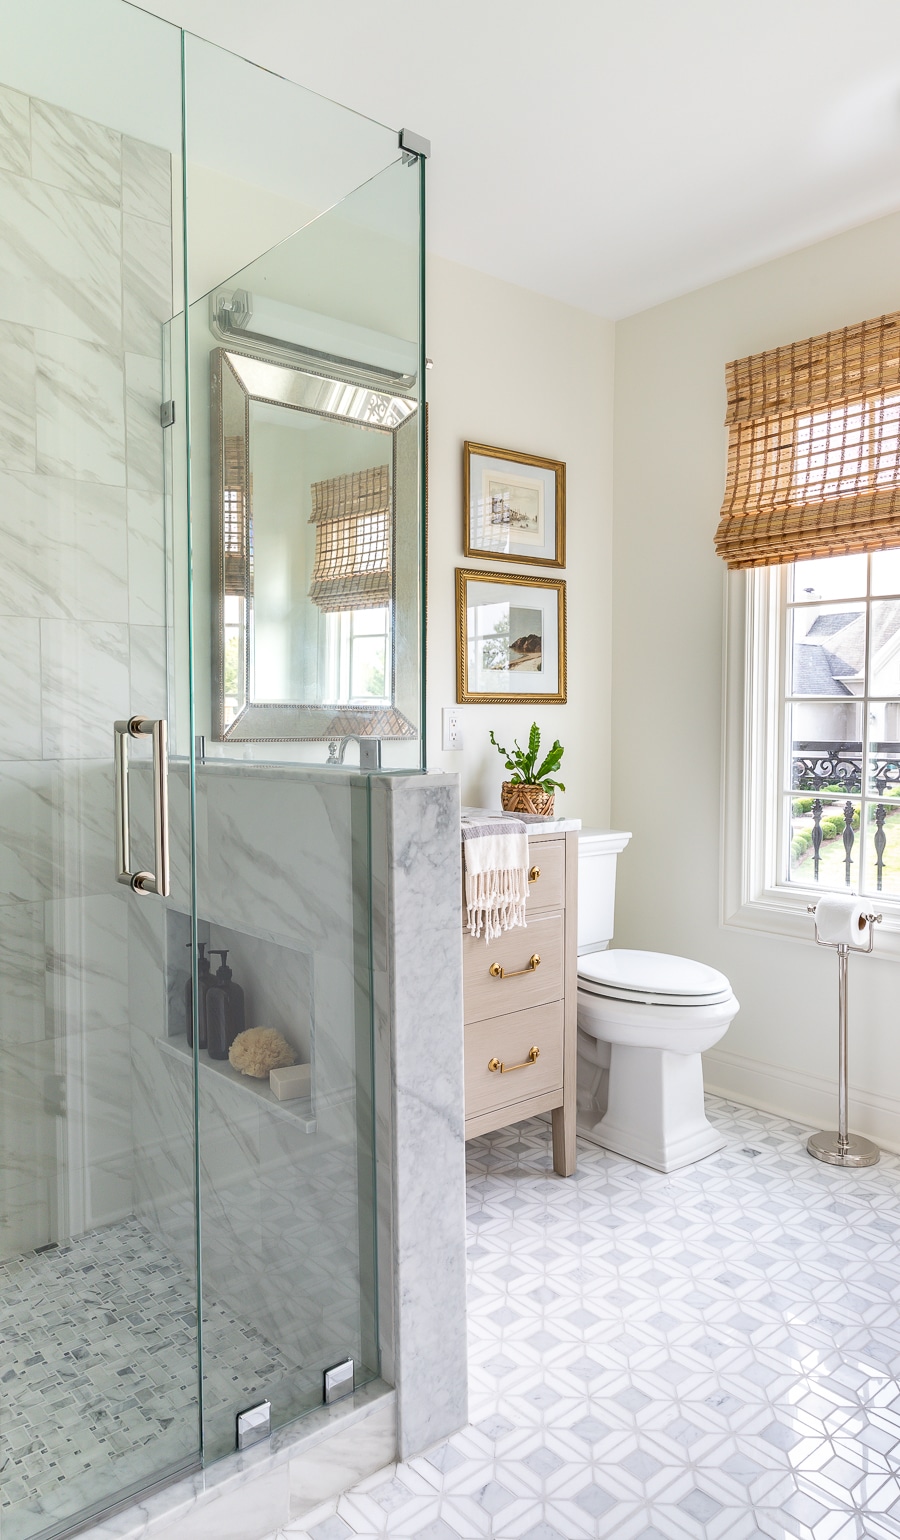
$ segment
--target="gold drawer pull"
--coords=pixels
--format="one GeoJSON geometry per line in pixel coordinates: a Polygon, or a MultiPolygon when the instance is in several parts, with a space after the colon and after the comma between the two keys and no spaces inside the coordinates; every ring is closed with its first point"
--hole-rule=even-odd
{"type": "Polygon", "coordinates": [[[533,954],[525,968],[511,972],[506,972],[501,964],[495,962],[490,965],[489,972],[490,976],[500,979],[516,977],[534,971],[539,967],[542,958],[537,954],[533,954]]]}
{"type": "Polygon", "coordinates": [[[541,870],[539,866],[533,864],[528,874],[528,879],[530,883],[535,882],[540,878],[541,870]]]}
{"type": "Polygon", "coordinates": [[[504,1065],[502,1061],[496,1058],[489,1060],[488,1067],[489,1071],[494,1072],[507,1073],[533,1065],[537,1061],[540,1051],[538,1046],[532,1046],[526,1060],[519,1064],[508,1066],[504,1065]]]}

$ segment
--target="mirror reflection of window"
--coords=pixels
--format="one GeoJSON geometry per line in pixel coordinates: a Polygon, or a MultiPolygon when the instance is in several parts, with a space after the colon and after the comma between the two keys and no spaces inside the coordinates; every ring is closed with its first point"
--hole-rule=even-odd
{"type": "Polygon", "coordinates": [[[390,607],[385,606],[332,613],[326,617],[326,668],[328,699],[337,704],[390,704],[392,685],[390,674],[390,607]]]}
{"type": "Polygon", "coordinates": [[[243,680],[244,662],[242,644],[244,633],[244,597],[226,594],[223,601],[224,661],[224,719],[226,728],[232,723],[243,703],[244,687],[243,680]]]}

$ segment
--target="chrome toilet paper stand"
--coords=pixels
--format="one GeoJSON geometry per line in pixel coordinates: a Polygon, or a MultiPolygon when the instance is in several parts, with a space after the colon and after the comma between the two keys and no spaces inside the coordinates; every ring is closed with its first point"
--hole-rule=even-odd
{"type": "MultiPolygon", "coordinates": [[[[815,938],[817,944],[838,951],[838,1015],[839,1019],[838,1078],[838,1131],[821,1131],[810,1136],[806,1146],[809,1154],[823,1162],[844,1167],[859,1168],[876,1164],[880,1156],[879,1148],[867,1138],[848,1133],[848,961],[851,948],[848,944],[822,941],[816,921],[815,938]]],[[[865,914],[868,930],[868,946],[851,949],[870,954],[874,946],[874,925],[881,922],[883,915],[865,914]]],[[[808,912],[815,916],[817,905],[808,905],[808,912]]]]}

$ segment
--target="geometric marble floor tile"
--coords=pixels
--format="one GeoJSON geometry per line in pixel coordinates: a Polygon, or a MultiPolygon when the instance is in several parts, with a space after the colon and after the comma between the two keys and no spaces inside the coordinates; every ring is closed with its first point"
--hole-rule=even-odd
{"type": "MultiPolygon", "coordinates": [[[[195,1282],[142,1222],[130,1217],[47,1251],[28,1254],[0,1264],[0,1534],[7,1540],[35,1532],[56,1491],[65,1486],[67,1512],[90,1502],[189,1457],[198,1445],[195,1282]]],[[[204,1308],[205,1330],[216,1337],[216,1369],[203,1377],[207,1407],[228,1406],[260,1384],[298,1370],[253,1327],[243,1324],[228,1308],[209,1300],[204,1308]]]]}
{"type": "Polygon", "coordinates": [[[708,1115],[728,1140],[720,1154],[666,1176],[579,1140],[577,1175],[564,1181],[552,1173],[549,1126],[536,1119],[468,1143],[470,1425],[437,1448],[379,1473],[280,1533],[284,1540],[395,1537],[423,1540],[601,1540],[895,1540],[900,1531],[900,1159],[884,1153],[877,1167],[847,1172],[815,1162],[804,1151],[808,1129],[781,1118],[708,1097],[708,1115]]]}

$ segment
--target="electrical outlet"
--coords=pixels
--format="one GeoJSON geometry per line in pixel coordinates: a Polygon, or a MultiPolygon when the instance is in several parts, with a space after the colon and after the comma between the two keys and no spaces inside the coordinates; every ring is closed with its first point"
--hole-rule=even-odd
{"type": "Polygon", "coordinates": [[[458,707],[451,706],[443,708],[442,715],[442,750],[447,751],[460,751],[463,747],[463,736],[460,711],[458,707]]]}

